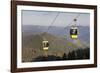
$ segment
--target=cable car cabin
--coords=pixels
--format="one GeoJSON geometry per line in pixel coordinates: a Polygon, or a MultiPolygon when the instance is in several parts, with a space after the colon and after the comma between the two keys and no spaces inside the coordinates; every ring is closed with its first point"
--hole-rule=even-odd
{"type": "Polygon", "coordinates": [[[72,26],[70,29],[70,37],[73,39],[77,39],[78,37],[78,28],[76,26],[72,26]]]}
{"type": "Polygon", "coordinates": [[[43,50],[45,50],[45,51],[49,49],[49,43],[50,42],[46,41],[41,42],[43,43],[43,50]]]}

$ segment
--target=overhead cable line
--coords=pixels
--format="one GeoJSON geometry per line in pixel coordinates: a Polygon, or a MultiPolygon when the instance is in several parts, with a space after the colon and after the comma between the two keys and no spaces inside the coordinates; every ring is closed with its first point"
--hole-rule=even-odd
{"type": "Polygon", "coordinates": [[[47,30],[47,33],[48,31],[52,26],[56,20],[60,13],[59,11],[51,23],[47,30]]]}

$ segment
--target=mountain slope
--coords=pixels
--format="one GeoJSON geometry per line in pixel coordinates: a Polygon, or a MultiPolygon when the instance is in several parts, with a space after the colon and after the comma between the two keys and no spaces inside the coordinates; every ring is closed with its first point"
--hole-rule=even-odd
{"type": "Polygon", "coordinates": [[[59,56],[61,57],[64,53],[68,54],[70,52],[74,50],[78,50],[76,49],[81,48],[75,44],[74,45],[71,41],[70,43],[67,39],[61,37],[55,36],[49,33],[45,32],[46,33],[35,34],[37,35],[32,35],[24,37],[23,36],[22,43],[23,41],[22,48],[22,58],[23,62],[27,62],[32,60],[38,56],[40,56],[45,55],[45,51],[43,49],[42,42],[44,39],[45,37],[45,41],[46,39],[49,43],[49,50],[47,52],[48,55],[52,55],[59,56]]]}

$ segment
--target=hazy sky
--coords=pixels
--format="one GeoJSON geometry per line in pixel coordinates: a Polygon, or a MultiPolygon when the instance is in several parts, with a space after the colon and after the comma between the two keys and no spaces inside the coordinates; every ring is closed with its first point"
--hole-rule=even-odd
{"type": "Polygon", "coordinates": [[[22,10],[22,24],[25,25],[37,25],[50,26],[52,22],[55,18],[57,15],[58,13],[58,16],[54,23],[53,22],[52,26],[63,26],[64,27],[69,25],[70,22],[71,24],[71,22],[74,18],[79,15],[78,19],[77,17],[77,25],[86,26],[90,25],[90,14],[86,13],[81,13],[80,16],[79,13],[65,12],[52,12],[48,11],[50,12],[46,11],[36,11],[30,10],[32,11],[26,10],[22,10]]]}

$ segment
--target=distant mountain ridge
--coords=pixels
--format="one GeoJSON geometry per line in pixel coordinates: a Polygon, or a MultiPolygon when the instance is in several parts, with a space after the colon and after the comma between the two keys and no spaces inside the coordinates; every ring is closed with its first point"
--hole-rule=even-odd
{"type": "MultiPolygon", "coordinates": [[[[70,41],[71,41],[69,35],[70,29],[69,25],[68,28],[67,26],[65,30],[64,27],[53,26],[52,25],[48,31],[47,32],[48,27],[46,26],[30,25],[23,25],[22,28],[23,36],[26,36],[36,34],[40,34],[44,32],[46,32],[52,34],[56,36],[60,36],[66,38],[70,41]]],[[[79,34],[78,38],[82,41],[85,41],[86,43],[90,43],[90,30],[89,26],[78,26],[79,34]]]]}

